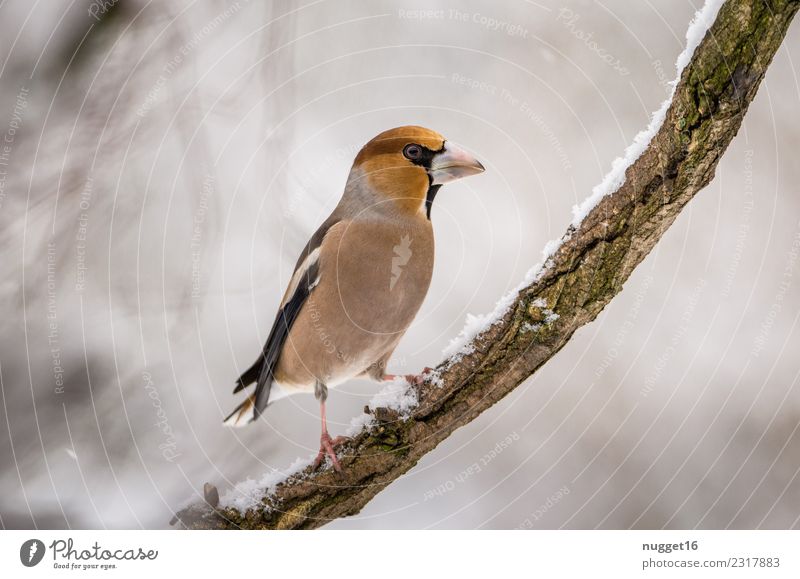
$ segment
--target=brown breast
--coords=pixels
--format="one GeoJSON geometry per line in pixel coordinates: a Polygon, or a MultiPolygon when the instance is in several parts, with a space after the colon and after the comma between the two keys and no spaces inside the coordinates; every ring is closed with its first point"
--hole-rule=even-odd
{"type": "Polygon", "coordinates": [[[312,292],[292,328],[276,368],[276,378],[281,381],[311,387],[316,379],[335,384],[359,374],[393,348],[412,322],[427,293],[432,276],[434,251],[432,227],[427,219],[361,220],[341,222],[330,229],[323,243],[319,285],[312,292]]]}

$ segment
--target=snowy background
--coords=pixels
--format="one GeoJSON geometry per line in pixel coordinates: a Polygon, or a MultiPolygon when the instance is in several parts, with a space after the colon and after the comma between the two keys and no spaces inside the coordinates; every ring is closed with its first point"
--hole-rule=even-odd
{"type": "MultiPolygon", "coordinates": [[[[389,370],[402,374],[435,364],[469,313],[484,313],[536,263],[546,242],[563,234],[572,214],[669,94],[676,59],[699,0],[457,2],[324,1],[295,2],[77,1],[53,4],[11,0],[0,3],[0,290],[3,316],[0,331],[0,525],[4,528],[164,528],[177,507],[210,480],[223,492],[239,481],[281,469],[318,448],[318,410],[312,395],[283,399],[249,429],[225,430],[220,421],[235,404],[232,382],[259,352],[301,246],[338,200],[354,154],[368,139],[386,128],[411,123],[428,126],[477,153],[487,173],[443,188],[433,208],[437,262],[431,289],[419,316],[398,349],[389,370]]],[[[800,183],[797,69],[800,30],[795,23],[710,186],[698,195],[597,321],[579,331],[556,358],[494,408],[457,432],[354,517],[331,524],[331,528],[800,528],[800,279],[800,183]]],[[[354,381],[330,393],[329,418],[333,435],[345,430],[379,386],[354,381]]]]}

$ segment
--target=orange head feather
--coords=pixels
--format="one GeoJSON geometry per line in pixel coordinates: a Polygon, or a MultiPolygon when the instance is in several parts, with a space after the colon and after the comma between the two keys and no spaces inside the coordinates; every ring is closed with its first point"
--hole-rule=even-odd
{"type": "Polygon", "coordinates": [[[357,155],[351,171],[351,180],[358,180],[358,188],[365,189],[382,200],[391,200],[394,208],[408,214],[430,214],[430,205],[440,185],[458,178],[483,171],[483,166],[466,152],[446,141],[441,134],[421,126],[404,126],[382,132],[366,144],[357,155]]]}

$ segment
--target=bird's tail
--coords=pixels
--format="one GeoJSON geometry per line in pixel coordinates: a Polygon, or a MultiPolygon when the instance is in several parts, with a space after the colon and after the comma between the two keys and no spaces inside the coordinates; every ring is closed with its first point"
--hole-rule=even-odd
{"type": "Polygon", "coordinates": [[[254,394],[247,397],[224,421],[224,426],[237,427],[243,427],[255,420],[255,396],[254,394]]]}

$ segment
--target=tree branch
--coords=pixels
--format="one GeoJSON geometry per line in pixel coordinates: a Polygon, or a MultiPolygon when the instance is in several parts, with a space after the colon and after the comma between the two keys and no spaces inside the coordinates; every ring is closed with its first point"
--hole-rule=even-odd
{"type": "Polygon", "coordinates": [[[340,452],[344,475],[329,469],[312,473],[309,468],[278,485],[259,505],[243,513],[233,508],[217,508],[214,500],[190,506],[176,516],[188,528],[275,529],[320,527],[330,520],[358,513],[375,495],[408,470],[458,428],[470,422],[517,387],[562,348],[577,329],[597,317],[695,194],[712,180],[717,162],[739,129],[745,113],[800,4],[800,0],[727,0],[681,75],[663,122],[640,157],[626,170],[624,183],[614,194],[603,197],[579,224],[571,226],[533,283],[521,289],[503,316],[472,340],[466,353],[445,361],[437,369],[439,379],[416,387],[419,405],[406,420],[387,407],[373,410],[374,426],[354,437],[340,452]]]}

